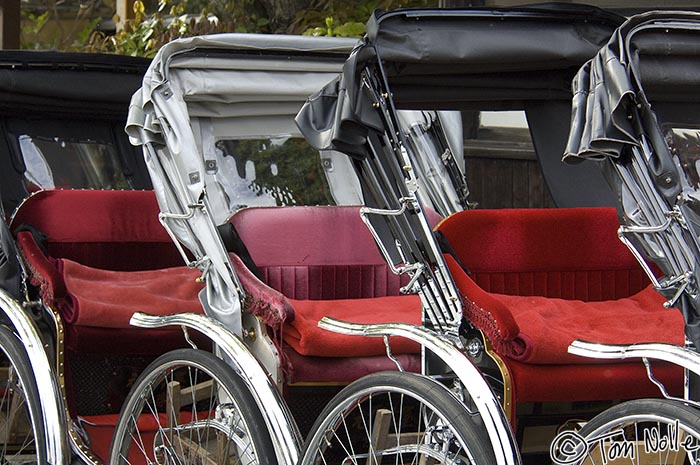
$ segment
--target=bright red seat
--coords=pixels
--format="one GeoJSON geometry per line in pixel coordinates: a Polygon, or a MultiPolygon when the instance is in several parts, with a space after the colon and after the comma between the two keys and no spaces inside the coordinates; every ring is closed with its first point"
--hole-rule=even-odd
{"type": "MultiPolygon", "coordinates": [[[[575,339],[606,343],[663,342],[682,345],[684,341],[684,327],[680,312],[663,308],[664,298],[648,286],[648,279],[630,252],[617,238],[618,221],[614,209],[599,208],[520,210],[478,210],[461,212],[444,220],[437,229],[445,235],[460,261],[470,271],[470,276],[451,255],[445,258],[464,299],[466,316],[486,335],[495,354],[501,361],[507,392],[512,395],[512,410],[518,402],[574,401],[607,400],[659,395],[658,388],[648,380],[644,366],[637,360],[611,363],[569,355],[565,349],[575,339]]],[[[676,367],[660,364],[653,372],[673,392],[681,392],[682,372],[676,367]]]]}

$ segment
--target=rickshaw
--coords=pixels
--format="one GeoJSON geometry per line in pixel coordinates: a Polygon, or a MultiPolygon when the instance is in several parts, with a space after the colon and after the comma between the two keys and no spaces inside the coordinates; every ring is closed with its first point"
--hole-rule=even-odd
{"type": "MultiPolygon", "coordinates": [[[[420,154],[401,138],[395,113],[397,109],[525,109],[536,148],[559,159],[564,148],[567,132],[557,134],[551,125],[544,125],[543,115],[559,115],[560,121],[570,114],[569,78],[579,69],[573,63],[602,45],[590,39],[605,37],[601,30],[617,27],[615,19],[590,13],[577,17],[574,9],[566,23],[533,6],[510,18],[485,15],[466,26],[468,14],[460,12],[396,12],[374,17],[368,25],[368,35],[347,61],[340,78],[310,98],[297,120],[305,136],[315,147],[342,151],[350,156],[366,185],[364,216],[388,261],[411,276],[426,310],[424,324],[458,349],[463,360],[472,360],[492,386],[522,444],[523,423],[533,420],[522,407],[533,404],[544,413],[534,419],[556,422],[549,439],[566,420],[581,418],[580,404],[661,395],[655,383],[659,378],[673,395],[682,391],[682,375],[677,366],[657,365],[651,381],[641,364],[591,361],[567,353],[567,347],[578,338],[602,342],[653,341],[683,344],[683,324],[679,314],[664,311],[664,298],[653,289],[643,268],[617,237],[618,219],[612,208],[490,211],[461,211],[445,219],[434,230],[423,215],[424,207],[416,199],[412,163],[420,154]],[[505,39],[491,44],[484,38],[497,21],[505,39]],[[546,416],[548,405],[569,400],[569,410],[546,416]],[[544,40],[568,45],[554,51],[541,45],[544,40]],[[507,62],[496,52],[504,50],[511,51],[507,62]]],[[[496,461],[517,460],[517,447],[497,435],[485,409],[469,404],[480,398],[470,377],[460,378],[459,370],[446,361],[425,357],[424,373],[442,378],[465,403],[473,419],[483,420],[496,461]]],[[[334,449],[352,450],[352,440],[330,432],[353,405],[342,406],[342,397],[310,436],[304,459],[321,458],[334,449]]],[[[324,319],[320,324],[334,331],[392,334],[393,327],[371,330],[324,319]]]]}
{"type": "Polygon", "coordinates": [[[0,100],[1,116],[0,153],[2,204],[0,279],[2,318],[2,449],[2,463],[68,463],[72,455],[68,438],[73,432],[67,418],[62,364],[55,343],[59,335],[50,314],[27,287],[27,273],[18,259],[16,244],[6,221],[20,202],[35,190],[71,187],[87,189],[146,189],[151,187],[147,172],[121,131],[126,112],[123,105],[138,86],[148,63],[146,59],[49,52],[3,51],[0,55],[0,100]]]}
{"type": "MultiPolygon", "coordinates": [[[[358,176],[364,205],[350,216],[365,223],[385,262],[385,272],[399,276],[402,293],[417,293],[421,299],[383,294],[339,296],[316,287],[316,299],[273,294],[265,282],[310,291],[311,269],[322,270],[329,262],[304,263],[307,258],[317,259],[307,245],[348,257],[367,253],[357,230],[333,209],[240,209],[226,173],[230,150],[225,118],[238,115],[219,83],[200,79],[200,66],[228,70],[226,49],[200,39],[164,50],[133,102],[129,131],[137,144],[142,144],[157,195],[161,220],[191,268],[203,271],[205,316],[186,314],[156,317],[137,312],[131,324],[152,328],[180,324],[207,334],[224,364],[207,355],[211,369],[198,356],[168,355],[136,381],[119,417],[109,458],[115,463],[128,463],[133,453],[164,461],[244,456],[246,461],[319,463],[400,461],[520,463],[520,456],[513,429],[517,407],[524,402],[608,400],[653,395],[656,389],[643,368],[630,364],[572,364],[565,349],[575,337],[601,334],[584,325],[570,326],[566,317],[591,314],[599,321],[607,316],[638,335],[640,319],[668,329],[661,339],[676,343],[682,336],[682,321],[659,311],[664,299],[644,284],[645,272],[616,237],[617,218],[610,208],[525,213],[459,212],[440,222],[419,196],[418,161],[423,153],[407,141],[397,109],[417,110],[471,109],[480,104],[497,108],[525,107],[533,116],[568,114],[569,82],[581,63],[595,54],[622,19],[591,8],[565,7],[561,10],[526,7],[507,10],[401,11],[376,15],[368,25],[368,34],[345,62],[341,76],[312,97],[296,118],[299,128],[314,148],[347,154],[358,176]],[[388,360],[393,371],[374,365],[334,397],[311,428],[303,448],[286,405],[275,388],[282,361],[300,362],[287,346],[321,364],[313,370],[315,377],[362,355],[388,360]],[[200,407],[175,408],[178,379],[169,376],[172,365],[203,374],[212,402],[200,407]],[[464,269],[487,276],[524,273],[531,286],[521,294],[486,290],[473,282],[464,269]],[[515,321],[513,313],[533,308],[554,318],[535,318],[534,326],[515,321]],[[487,268],[505,257],[527,257],[523,270],[487,268]],[[535,337],[549,328],[569,329],[555,344],[535,337]],[[495,243],[473,265],[463,247],[470,245],[481,251],[495,243]],[[506,225],[517,226],[497,242],[496,232],[506,225]],[[432,226],[436,224],[447,241],[439,246],[432,226]],[[552,272],[559,284],[540,289],[552,272]],[[528,76],[526,91],[512,84],[528,76]],[[551,52],[552,37],[565,46],[551,52]],[[488,40],[497,24],[500,41],[488,40]],[[489,46],[512,59],[505,63],[489,46]],[[222,105],[210,105],[208,93],[222,105]],[[485,234],[467,241],[470,232],[485,234]],[[263,279],[254,279],[259,264],[263,279]]],[[[682,383],[675,367],[661,367],[657,375],[677,390],[682,383]]],[[[606,343],[629,337],[630,332],[609,329],[606,343]]],[[[192,400],[198,399],[199,383],[185,389],[192,400]]],[[[361,288],[361,272],[347,289],[361,288]]]]}
{"type": "MultiPolygon", "coordinates": [[[[202,286],[185,266],[173,271],[171,280],[158,278],[159,271],[182,264],[182,256],[158,221],[158,208],[143,158],[121,132],[129,97],[140,85],[148,64],[147,60],[89,55],[15,53],[4,58],[13,68],[4,75],[3,134],[3,204],[10,212],[19,206],[3,229],[3,288],[10,292],[3,307],[22,343],[10,331],[4,340],[8,353],[10,387],[2,404],[8,410],[3,453],[7,460],[44,463],[66,463],[72,459],[90,463],[107,462],[112,434],[123,400],[138,374],[159,354],[194,343],[208,349],[210,340],[180,331],[147,331],[131,328],[128,321],[134,309],[202,312],[197,295],[202,286]],[[56,81],[50,96],[35,85],[49,79],[56,81]],[[84,294],[91,289],[101,294],[97,297],[84,294]],[[116,78],[119,85],[105,84],[116,78]]],[[[359,204],[359,196],[348,175],[352,172],[344,156],[331,153],[310,155],[299,139],[284,143],[295,130],[292,118],[310,92],[334,78],[356,40],[233,35],[209,41],[199,38],[192,42],[201,48],[210,44],[236,56],[221,70],[208,58],[187,68],[187,73],[197,69],[234,78],[236,86],[228,85],[226,106],[236,132],[227,132],[232,137],[245,136],[241,148],[235,140],[221,146],[235,154],[236,165],[228,167],[241,175],[234,200],[242,205],[315,204],[359,204]],[[300,167],[293,166],[296,157],[306,156],[300,167]],[[283,173],[269,177],[274,168],[283,173]]],[[[307,430],[324,404],[317,399],[329,398],[344,384],[362,375],[394,364],[383,357],[357,356],[354,361],[324,357],[317,373],[303,374],[312,364],[280,358],[265,328],[256,335],[252,327],[246,327],[246,343],[264,348],[256,353],[269,364],[279,391],[293,391],[295,418],[307,430]],[[310,388],[305,379],[316,382],[310,388]]],[[[459,145],[461,127],[454,115],[403,114],[404,121],[419,145],[434,152],[425,158],[426,179],[435,186],[452,176],[460,191],[446,185],[432,191],[430,200],[443,215],[460,208],[468,193],[455,162],[446,153],[462,153],[459,145]]],[[[368,247],[363,264],[352,264],[375,276],[383,271],[382,258],[368,247]]],[[[358,218],[349,234],[359,244],[363,226],[358,218]]],[[[418,370],[414,354],[396,357],[418,370]]],[[[353,209],[342,209],[336,220],[346,222],[353,209]]],[[[214,95],[207,111],[223,104],[220,96],[214,95]]],[[[193,392],[189,383],[181,382],[179,393],[193,392]]],[[[386,289],[398,289],[398,280],[383,284],[386,289]]],[[[358,245],[347,251],[357,257],[358,245]]],[[[246,282],[255,284],[258,278],[251,275],[246,282]]],[[[365,231],[365,244],[373,240],[365,231]]]]}
{"type": "Polygon", "coordinates": [[[698,85],[697,50],[692,46],[700,36],[700,14],[687,12],[654,12],[630,18],[612,37],[607,45],[577,73],[573,87],[572,127],[565,153],[566,161],[596,160],[618,194],[619,235],[644,267],[657,290],[665,296],[667,311],[682,313],[686,339],[679,345],[660,344],[654,339],[631,345],[606,345],[594,340],[575,340],[568,351],[579,356],[610,360],[631,359],[644,362],[653,380],[652,362],[664,361],[682,367],[685,374],[683,393],[670,393],[662,383],[658,383],[664,398],[633,400],[613,407],[594,418],[580,430],[561,433],[552,444],[551,455],[556,463],[597,463],[614,460],[618,463],[697,463],[700,438],[698,407],[698,320],[698,150],[700,143],[697,122],[698,85]]]}
{"type": "MultiPolygon", "coordinates": [[[[605,399],[653,395],[654,384],[634,386],[646,373],[627,364],[585,365],[586,376],[573,378],[565,363],[529,363],[516,327],[491,318],[504,308],[497,286],[487,292],[471,283],[459,262],[489,278],[513,271],[481,268],[460,259],[459,245],[469,243],[483,250],[486,264],[497,256],[486,248],[502,225],[549,231],[563,223],[583,243],[618,221],[609,210],[585,210],[574,215],[505,212],[506,217],[478,216],[475,228],[457,225],[457,237],[484,230],[488,239],[453,240],[448,226],[471,211],[439,219],[469,206],[455,158],[461,149],[440,130],[448,119],[434,110],[471,108],[482,102],[493,108],[527,107],[533,117],[568,114],[569,81],[575,70],[602,46],[622,19],[596,9],[573,7],[552,10],[534,7],[504,10],[400,11],[374,17],[368,35],[347,59],[352,43],[331,40],[321,46],[311,38],[294,38],[283,44],[273,37],[226,35],[175,41],[159,52],[132,103],[127,131],[142,147],[155,192],[55,192],[33,195],[14,216],[12,224],[44,221],[39,230],[70,227],[68,236],[49,235],[47,255],[41,251],[41,236],[18,234],[18,242],[45,302],[66,286],[61,317],[82,328],[74,340],[78,347],[97,343],[162,352],[184,344],[192,347],[168,352],[143,370],[111,424],[93,416],[80,419],[80,428],[110,463],[300,463],[409,461],[520,463],[514,429],[516,407],[530,400],[588,400],[583,389],[567,390],[582,378],[599,383],[613,371],[625,377],[605,384],[605,399]],[[356,202],[363,198],[364,207],[273,207],[295,199],[293,190],[273,182],[283,167],[267,156],[287,150],[299,132],[289,118],[308,94],[330,81],[344,65],[343,76],[314,97],[298,117],[302,132],[322,153],[322,169],[356,202]],[[312,396],[325,386],[347,385],[320,414],[303,444],[288,401],[310,384],[312,396]],[[275,94],[265,76],[273,70],[286,80],[300,70],[299,93],[275,94]],[[423,181],[431,166],[439,166],[457,187],[423,181]],[[507,74],[489,46],[517,58],[507,74]],[[437,223],[458,257],[442,255],[450,246],[437,243],[433,228],[437,223]],[[145,295],[171,298],[156,305],[134,305],[132,299],[145,295]],[[538,76],[524,93],[508,79],[538,76]],[[86,264],[56,252],[72,248],[93,261],[86,264]],[[252,201],[266,198],[268,207],[243,208],[242,193],[252,201]],[[70,221],[76,213],[91,219],[90,226],[70,221]],[[101,311],[91,316],[81,311],[97,301],[101,311]],[[428,147],[438,155],[438,165],[427,165],[428,147]],[[357,183],[345,176],[344,166],[357,171],[357,183]],[[119,269],[105,267],[101,260],[119,260],[119,269]],[[553,37],[566,46],[547,52],[553,37]],[[422,112],[406,117],[395,105],[422,112]],[[114,326],[108,332],[95,328],[109,319],[114,326]],[[551,386],[552,374],[568,385],[551,386]],[[256,117],[273,113],[273,124],[256,117]],[[104,432],[115,430],[111,445],[104,432]],[[194,307],[194,312],[167,313],[194,307]]],[[[626,282],[624,290],[599,285],[598,304],[574,308],[605,310],[613,299],[624,299],[641,290],[644,271],[619,251],[620,244],[604,240],[576,257],[599,268],[586,271],[586,279],[603,276],[626,282]],[[602,265],[586,257],[606,256],[602,265]]],[[[525,245],[536,256],[571,239],[537,236],[525,245]]],[[[510,296],[541,304],[581,298],[574,294],[510,296]]],[[[565,284],[583,270],[555,269],[565,284]]],[[[77,454],[87,462],[99,462],[85,446],[77,454]]],[[[508,254],[512,233],[496,245],[508,254]]],[[[660,378],[677,378],[674,369],[661,369],[660,378]]],[[[526,269],[528,277],[540,276],[541,269],[526,269]]],[[[640,299],[622,302],[634,311],[640,299]]],[[[654,311],[662,303],[647,295],[654,311]]]]}
{"type": "MultiPolygon", "coordinates": [[[[323,315],[362,314],[367,323],[393,321],[404,311],[415,324],[420,322],[420,301],[414,296],[399,296],[399,288],[408,281],[393,275],[376,248],[359,215],[359,189],[353,189],[349,160],[342,154],[322,152],[321,165],[329,174],[329,183],[339,182],[356,205],[338,199],[334,207],[283,206],[286,200],[300,198],[294,188],[274,185],[274,176],[291,167],[282,164],[319,165],[318,155],[299,149],[301,140],[293,118],[307,96],[336,77],[348,53],[347,41],[294,37],[224,35],[171,42],[159,52],[144,80],[144,87],[134,96],[127,128],[135,143],[142,145],[160,210],[159,217],[190,268],[203,272],[200,296],[206,315],[180,314],[155,317],[137,312],[130,323],[152,329],[173,324],[196,330],[214,342],[214,353],[193,350],[164,354],[136,381],[120,413],[110,451],[110,463],[132,463],[136,460],[166,460],[243,461],[247,463],[297,463],[303,445],[283,393],[292,403],[297,387],[346,384],[361,377],[371,388],[378,383],[392,387],[386,393],[374,395],[374,403],[406,411],[406,422],[391,425],[391,415],[384,414],[387,434],[420,442],[423,416],[440,433],[464,443],[465,418],[446,416],[460,408],[455,398],[441,396],[442,384],[412,373],[396,373],[396,363],[412,372],[420,371],[419,346],[401,340],[388,358],[384,341],[357,344],[355,338],[325,337],[315,323],[323,315]],[[273,156],[292,149],[296,158],[281,161],[273,156]],[[411,391],[417,389],[438,402],[435,406],[411,391]],[[184,371],[183,379],[172,375],[173,367],[184,371]],[[272,86],[287,79],[299,85],[272,86]],[[187,387],[169,388],[175,381],[187,387]],[[380,371],[380,377],[363,375],[380,371]]],[[[405,127],[413,133],[413,141],[433,150],[438,163],[421,165],[436,178],[435,168],[463,182],[449,136],[450,114],[402,114],[405,127]]],[[[432,189],[427,181],[424,188],[435,208],[463,209],[464,187],[432,189]]],[[[406,454],[417,446],[406,444],[406,454]]],[[[426,449],[421,455],[439,454],[426,449]]]]}

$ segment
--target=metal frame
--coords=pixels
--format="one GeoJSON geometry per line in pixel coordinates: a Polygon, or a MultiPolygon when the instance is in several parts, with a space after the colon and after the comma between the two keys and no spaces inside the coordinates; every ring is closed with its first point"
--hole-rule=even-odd
{"type": "Polygon", "coordinates": [[[0,289],[0,307],[14,327],[16,333],[23,344],[30,361],[31,368],[38,387],[39,399],[46,436],[47,456],[48,462],[53,465],[68,465],[71,456],[67,430],[67,420],[62,402],[61,391],[45,350],[39,332],[24,308],[4,290],[0,289]]]}

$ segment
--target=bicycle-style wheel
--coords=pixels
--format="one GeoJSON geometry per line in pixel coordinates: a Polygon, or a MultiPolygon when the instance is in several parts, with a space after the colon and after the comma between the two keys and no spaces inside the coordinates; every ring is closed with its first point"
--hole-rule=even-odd
{"type": "Polygon", "coordinates": [[[448,389],[430,378],[406,372],[383,372],[369,375],[354,382],[339,393],[324,410],[309,434],[301,465],[354,464],[370,465],[391,464],[491,464],[495,462],[486,431],[448,389]]]}
{"type": "Polygon", "coordinates": [[[276,465],[274,449],[267,428],[254,400],[243,382],[228,365],[210,353],[192,349],[181,349],[164,354],[153,362],[136,381],[125,401],[116,427],[110,454],[110,465],[158,464],[247,465],[276,465]]]}
{"type": "Polygon", "coordinates": [[[554,463],[562,465],[592,465],[613,464],[617,465],[660,464],[676,465],[695,464],[700,457],[700,410],[680,401],[664,399],[638,399],[617,405],[596,416],[578,432],[565,432],[558,435],[552,444],[550,452],[554,463]]]}
{"type": "Polygon", "coordinates": [[[47,461],[45,434],[37,386],[31,370],[29,359],[23,345],[13,331],[4,326],[0,326],[0,463],[15,464],[43,464],[47,461]]]}

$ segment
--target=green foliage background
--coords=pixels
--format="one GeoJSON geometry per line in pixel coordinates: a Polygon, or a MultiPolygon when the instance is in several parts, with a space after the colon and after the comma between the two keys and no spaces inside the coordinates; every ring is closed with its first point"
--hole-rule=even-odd
{"type": "MultiPolygon", "coordinates": [[[[135,56],[152,57],[162,45],[176,38],[223,32],[244,32],[271,33],[271,20],[262,2],[257,0],[136,0],[134,4],[134,19],[119,22],[119,18],[113,18],[121,25],[114,36],[103,32],[97,26],[116,11],[115,0],[84,0],[71,9],[69,0],[38,0],[42,2],[22,9],[22,48],[115,53],[135,56]]],[[[375,9],[390,10],[400,8],[437,6],[437,0],[362,0],[349,1],[328,0],[308,0],[308,7],[298,10],[286,28],[285,33],[324,36],[361,37],[365,30],[365,23],[375,9]]]]}

